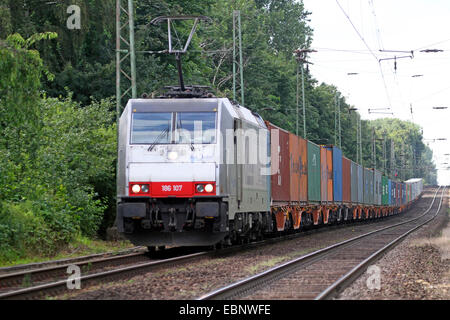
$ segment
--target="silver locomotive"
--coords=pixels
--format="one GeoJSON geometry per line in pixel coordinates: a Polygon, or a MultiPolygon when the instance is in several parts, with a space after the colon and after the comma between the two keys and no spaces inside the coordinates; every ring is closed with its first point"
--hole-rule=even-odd
{"type": "Polygon", "coordinates": [[[224,98],[187,98],[163,99],[130,99],[120,118],[117,186],[118,192],[117,228],[134,244],[152,247],[169,245],[184,246],[212,245],[223,242],[229,243],[262,237],[263,233],[273,231],[273,223],[270,211],[270,134],[263,120],[259,115],[224,98]]]}

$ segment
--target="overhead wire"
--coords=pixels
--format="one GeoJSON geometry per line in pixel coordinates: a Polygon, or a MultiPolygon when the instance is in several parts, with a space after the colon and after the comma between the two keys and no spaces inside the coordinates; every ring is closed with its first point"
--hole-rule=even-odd
{"type": "Polygon", "coordinates": [[[365,39],[356,27],[347,13],[344,9],[339,2],[339,0],[336,0],[336,2],[339,7],[359,37],[372,55],[376,60],[378,64],[380,71],[387,98],[389,105],[392,110],[392,105],[390,96],[388,90],[384,73],[380,62],[379,59],[367,43],[365,39]]]}

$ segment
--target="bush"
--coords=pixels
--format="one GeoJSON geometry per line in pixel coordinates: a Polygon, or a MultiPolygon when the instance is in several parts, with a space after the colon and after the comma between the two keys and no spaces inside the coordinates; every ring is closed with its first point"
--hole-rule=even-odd
{"type": "Polygon", "coordinates": [[[52,77],[43,65],[38,52],[29,48],[38,40],[55,38],[56,34],[46,33],[34,35],[26,40],[16,33],[0,43],[0,260],[11,260],[30,253],[42,255],[50,255],[79,235],[94,237],[102,221],[106,206],[114,203],[115,192],[116,131],[114,123],[114,105],[111,99],[96,101],[84,107],[73,101],[71,93],[64,99],[42,97],[40,92],[42,75],[47,73],[47,79],[52,77]]]}
{"type": "Polygon", "coordinates": [[[109,113],[112,104],[110,100],[96,102],[89,106],[82,108],[69,98],[62,100],[44,97],[41,101],[41,119],[42,125],[38,133],[39,143],[35,153],[35,161],[30,161],[26,153],[20,163],[10,162],[11,153],[0,149],[0,179],[0,260],[8,261],[22,257],[28,254],[51,255],[79,235],[95,237],[108,204],[112,202],[115,196],[115,165],[116,158],[115,127],[112,123],[113,114],[109,113]]]}

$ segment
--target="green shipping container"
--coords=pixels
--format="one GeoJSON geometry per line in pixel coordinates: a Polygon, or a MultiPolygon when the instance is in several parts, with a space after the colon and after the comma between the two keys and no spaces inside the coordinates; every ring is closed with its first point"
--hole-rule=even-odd
{"type": "Polygon", "coordinates": [[[387,177],[383,176],[382,177],[382,205],[389,205],[389,181],[387,177]]]}
{"type": "Polygon", "coordinates": [[[308,141],[307,154],[308,152],[308,202],[321,202],[321,174],[320,147],[312,142],[308,141]]]}

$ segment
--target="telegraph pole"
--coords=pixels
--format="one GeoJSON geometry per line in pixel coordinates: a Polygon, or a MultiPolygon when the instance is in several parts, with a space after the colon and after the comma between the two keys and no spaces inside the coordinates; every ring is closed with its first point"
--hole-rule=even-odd
{"type": "Polygon", "coordinates": [[[402,155],[401,164],[402,169],[401,171],[402,175],[401,173],[401,180],[404,180],[405,176],[405,156],[404,143],[402,143],[401,148],[401,154],[402,152],[401,157],[402,155]]]}
{"type": "MultiPolygon", "coordinates": [[[[119,126],[122,109],[122,99],[131,92],[131,98],[137,98],[136,81],[135,47],[134,36],[134,17],[133,0],[128,0],[128,10],[122,6],[122,0],[116,0],[116,130],[117,154],[119,151],[119,126]],[[122,73],[125,77],[125,79],[128,83],[128,87],[122,94],[121,85],[121,77],[122,73]],[[127,73],[122,66],[122,62],[129,57],[130,65],[130,73],[127,73]],[[128,33],[124,32],[122,36],[122,30],[126,28],[128,25],[128,33]],[[125,49],[121,48],[122,41],[125,45],[125,49]],[[122,19],[123,15],[126,18],[122,19]]],[[[118,171],[118,161],[116,164],[116,174],[118,171]]],[[[118,184],[116,184],[116,189],[118,192],[118,184]]],[[[118,179],[117,173],[115,178],[118,179]]]]}
{"type": "Polygon", "coordinates": [[[241,19],[240,10],[233,10],[233,98],[236,102],[236,63],[237,65],[236,58],[236,25],[237,23],[239,54],[239,63],[241,95],[241,105],[244,106],[244,86],[243,75],[242,46],[241,23],[241,19]]]}
{"type": "Polygon", "coordinates": [[[359,165],[360,164],[359,153],[359,123],[358,116],[356,113],[356,154],[356,161],[359,165]]]}
{"type": "Polygon", "coordinates": [[[340,147],[338,148],[342,148],[341,129],[341,116],[340,99],[338,98],[338,94],[336,91],[335,98],[335,145],[338,146],[340,147]]]}
{"type": "MultiPolygon", "coordinates": [[[[307,54],[312,52],[316,52],[316,50],[306,49],[298,49],[293,52],[294,53],[299,64],[301,69],[302,84],[303,116],[303,138],[307,139],[306,132],[306,123],[305,98],[304,77],[304,64],[306,63],[307,64],[311,62],[306,61],[307,55],[307,54]]],[[[298,111],[297,113],[297,124],[298,122],[298,111]]],[[[297,91],[297,101],[298,99],[298,89],[297,91]]],[[[297,78],[298,76],[298,68],[297,70],[297,78]]]]}
{"type": "Polygon", "coordinates": [[[391,144],[390,163],[390,172],[391,178],[393,178],[395,177],[394,173],[395,169],[395,145],[393,140],[391,140],[391,144]]]}
{"type": "Polygon", "coordinates": [[[132,0],[128,0],[127,10],[122,4],[123,0],[116,0],[116,102],[117,124],[121,113],[122,105],[122,99],[127,95],[133,98],[137,98],[136,79],[136,62],[135,51],[134,28],[134,13],[133,2],[132,0]],[[128,81],[128,87],[122,94],[121,85],[121,76],[125,75],[125,81],[128,81]],[[130,67],[130,71],[128,72],[121,66],[126,59],[129,59],[130,67]],[[123,32],[128,26],[128,32],[123,32]],[[125,44],[125,48],[122,50],[122,44],[125,44]]]}
{"type": "Polygon", "coordinates": [[[359,119],[359,149],[360,155],[361,165],[363,165],[362,146],[362,129],[361,116],[359,119]]]}
{"type": "Polygon", "coordinates": [[[335,103],[334,108],[335,106],[334,111],[335,117],[334,122],[335,126],[334,131],[334,144],[337,145],[337,97],[338,93],[336,91],[335,96],[335,103]]]}
{"type": "Polygon", "coordinates": [[[375,128],[373,128],[372,131],[372,165],[375,170],[376,168],[376,149],[375,128]]]}
{"type": "Polygon", "coordinates": [[[338,99],[338,119],[339,135],[339,148],[342,149],[342,145],[341,128],[341,114],[340,99],[338,99]]]}
{"type": "MultiPolygon", "coordinates": [[[[304,78],[304,70],[303,61],[301,64],[302,86],[302,93],[303,111],[303,129],[304,133],[303,134],[305,140],[307,138],[306,129],[306,120],[305,101],[305,97],[304,78]]],[[[297,116],[298,118],[298,113],[297,116]]]]}

